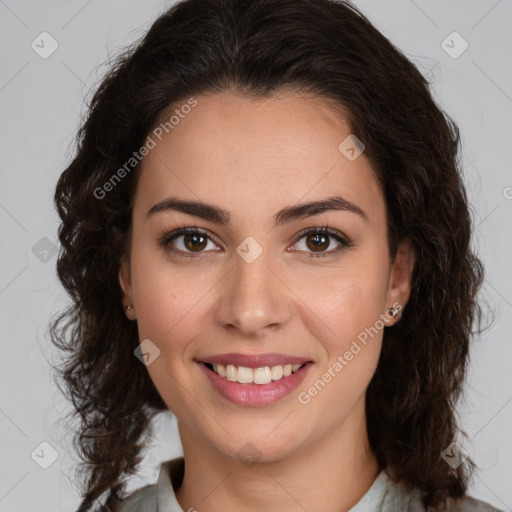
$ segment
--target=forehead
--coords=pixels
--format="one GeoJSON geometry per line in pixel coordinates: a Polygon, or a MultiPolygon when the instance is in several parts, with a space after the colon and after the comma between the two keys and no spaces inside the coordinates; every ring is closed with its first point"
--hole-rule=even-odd
{"type": "Polygon", "coordinates": [[[136,195],[135,208],[147,212],[153,205],[169,196],[220,203],[223,208],[239,212],[245,216],[255,215],[256,211],[273,213],[282,206],[321,199],[329,196],[340,195],[362,207],[370,219],[383,216],[384,201],[372,168],[363,153],[352,161],[338,147],[351,133],[349,123],[333,108],[333,102],[313,95],[287,92],[265,99],[253,100],[227,93],[200,95],[194,98],[197,103],[193,108],[179,109],[188,102],[174,104],[161,117],[164,123],[174,116],[172,127],[169,123],[159,138],[149,133],[155,144],[144,159],[136,195]]]}

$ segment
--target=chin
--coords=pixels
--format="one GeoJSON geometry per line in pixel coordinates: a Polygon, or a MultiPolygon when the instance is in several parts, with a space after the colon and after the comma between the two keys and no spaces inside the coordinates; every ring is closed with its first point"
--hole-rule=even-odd
{"type": "Polygon", "coordinates": [[[228,457],[244,463],[248,466],[258,463],[263,463],[279,461],[285,459],[297,451],[299,447],[297,436],[287,434],[279,436],[278,435],[268,436],[268,434],[260,432],[250,432],[245,430],[243,435],[235,435],[231,438],[228,434],[221,440],[210,440],[219,452],[228,457]]]}

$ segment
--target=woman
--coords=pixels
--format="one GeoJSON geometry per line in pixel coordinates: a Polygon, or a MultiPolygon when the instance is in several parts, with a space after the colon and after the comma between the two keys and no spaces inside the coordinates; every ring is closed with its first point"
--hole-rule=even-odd
{"type": "Polygon", "coordinates": [[[104,502],[101,511],[293,511],[497,510],[466,495],[474,464],[461,447],[454,409],[465,377],[472,321],[482,315],[475,296],[484,276],[481,261],[470,251],[471,221],[457,156],[459,139],[456,125],[437,107],[421,74],[353,5],[329,0],[184,0],[158,18],[140,43],[120,57],[97,91],[79,134],[76,156],[59,180],[54,200],[61,219],[58,275],[73,299],[72,308],[51,327],[56,345],[71,352],[61,372],[83,425],[78,437],[80,453],[89,468],[87,487],[79,512],[104,502]],[[177,418],[184,457],[163,462],[158,482],[125,496],[125,477],[136,472],[155,413],[170,410],[177,418]],[[60,325],[67,317],[74,327],[68,337],[60,325]]]}

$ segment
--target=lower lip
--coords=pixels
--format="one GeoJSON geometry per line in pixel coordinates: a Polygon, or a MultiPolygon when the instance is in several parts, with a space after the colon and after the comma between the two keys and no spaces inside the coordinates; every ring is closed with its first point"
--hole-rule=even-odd
{"type": "Polygon", "coordinates": [[[307,363],[301,368],[288,376],[267,384],[245,384],[229,381],[225,378],[220,376],[210,369],[203,363],[198,363],[215,389],[225,398],[236,404],[254,406],[266,405],[277,401],[283,398],[289,394],[301,384],[313,363],[307,363]]]}

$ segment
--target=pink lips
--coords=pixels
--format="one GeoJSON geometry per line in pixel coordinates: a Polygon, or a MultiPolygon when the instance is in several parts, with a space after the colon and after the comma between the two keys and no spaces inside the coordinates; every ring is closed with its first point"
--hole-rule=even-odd
{"type": "Polygon", "coordinates": [[[249,355],[238,353],[226,353],[226,354],[207,356],[201,359],[202,362],[206,362],[214,364],[231,364],[237,366],[242,366],[250,368],[257,368],[267,366],[271,367],[273,366],[291,364],[303,364],[308,362],[311,360],[299,357],[276,353],[268,353],[253,355],[249,355]]]}
{"type": "Polygon", "coordinates": [[[313,365],[310,360],[278,354],[263,354],[259,356],[248,356],[241,354],[225,354],[206,358],[202,361],[198,361],[200,367],[216,391],[225,398],[236,404],[251,406],[263,406],[277,401],[288,395],[301,384],[313,365]],[[254,368],[266,366],[275,366],[281,364],[299,364],[308,363],[288,376],[266,384],[244,383],[232,382],[222,377],[206,366],[205,362],[220,364],[232,364],[254,368]]]}

